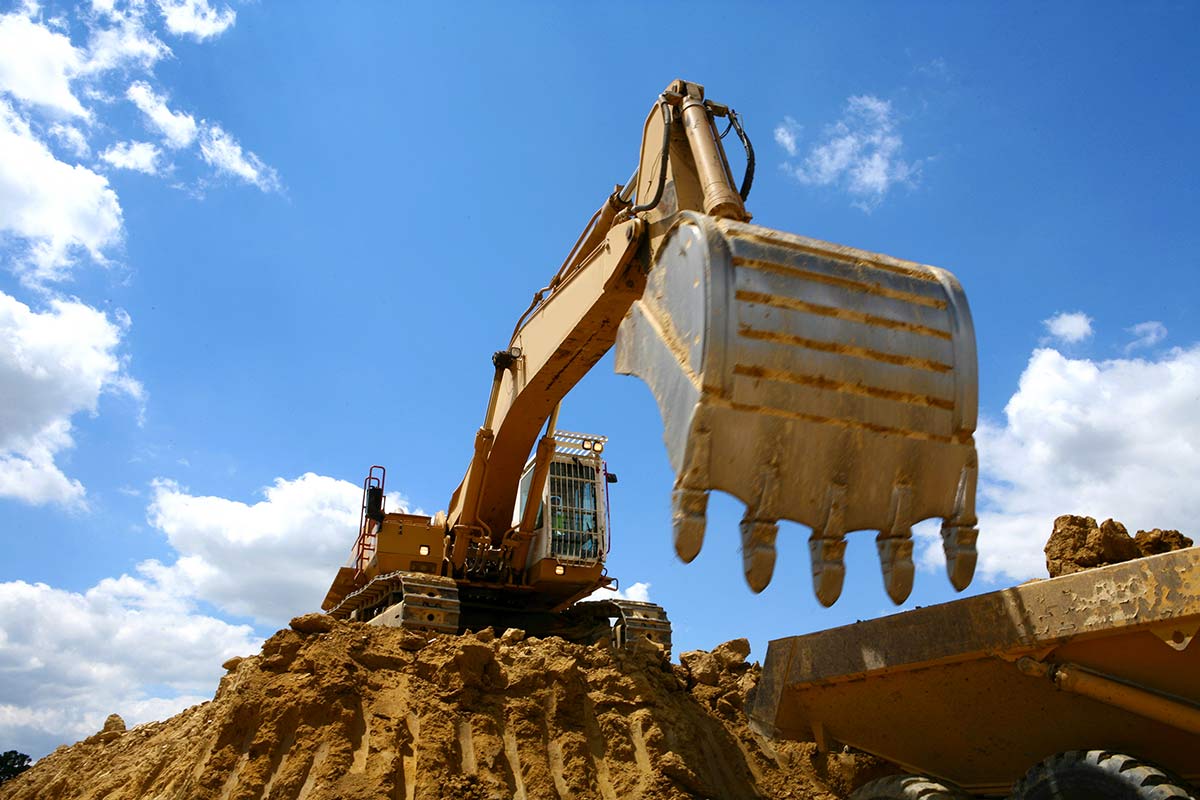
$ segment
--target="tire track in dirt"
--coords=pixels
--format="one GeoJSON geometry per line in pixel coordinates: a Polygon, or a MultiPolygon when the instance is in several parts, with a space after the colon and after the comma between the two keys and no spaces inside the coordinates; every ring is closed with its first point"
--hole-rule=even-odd
{"type": "Polygon", "coordinates": [[[806,798],[836,800],[878,772],[863,758],[818,755],[810,745],[763,741],[749,730],[741,710],[758,668],[745,662],[745,641],[683,656],[684,665],[670,664],[652,644],[622,651],[528,638],[515,631],[497,639],[491,631],[429,640],[413,633],[308,615],[266,641],[261,653],[232,663],[213,700],[185,711],[168,721],[102,733],[51,754],[22,775],[0,787],[0,800],[237,800],[499,800],[682,800],[686,798],[806,798]]]}

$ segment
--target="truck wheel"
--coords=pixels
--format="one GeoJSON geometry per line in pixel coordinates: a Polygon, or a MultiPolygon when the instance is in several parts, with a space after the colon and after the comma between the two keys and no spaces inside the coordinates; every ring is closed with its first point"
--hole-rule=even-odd
{"type": "Polygon", "coordinates": [[[1096,750],[1064,752],[1048,758],[1031,768],[1014,787],[1010,800],[1200,800],[1192,790],[1178,778],[1153,765],[1122,754],[1096,750]]]}
{"type": "Polygon", "coordinates": [[[929,777],[910,775],[894,775],[872,781],[860,787],[851,794],[850,800],[970,800],[971,795],[953,784],[929,777]]]}

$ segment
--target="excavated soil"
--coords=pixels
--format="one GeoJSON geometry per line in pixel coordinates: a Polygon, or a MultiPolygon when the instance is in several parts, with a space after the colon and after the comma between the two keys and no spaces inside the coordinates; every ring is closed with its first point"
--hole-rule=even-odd
{"type": "Polygon", "coordinates": [[[1048,573],[1053,577],[1175,550],[1191,547],[1194,541],[1175,530],[1138,531],[1135,537],[1131,537],[1123,524],[1109,519],[1098,525],[1094,518],[1071,515],[1064,515],[1055,519],[1053,531],[1044,549],[1048,573]]]}
{"type": "Polygon", "coordinates": [[[770,742],[748,729],[742,708],[760,670],[744,660],[750,648],[742,639],[712,651],[685,653],[674,666],[651,644],[617,652],[603,645],[585,647],[554,638],[539,640],[511,630],[498,639],[490,632],[429,640],[415,633],[306,615],[269,639],[258,656],[231,660],[213,701],[189,708],[170,720],[129,729],[114,714],[96,736],[57,750],[0,789],[1,800],[65,800],[69,798],[214,800],[355,799],[616,798],[842,798],[865,780],[895,771],[861,754],[819,754],[811,744],[770,742]]]}

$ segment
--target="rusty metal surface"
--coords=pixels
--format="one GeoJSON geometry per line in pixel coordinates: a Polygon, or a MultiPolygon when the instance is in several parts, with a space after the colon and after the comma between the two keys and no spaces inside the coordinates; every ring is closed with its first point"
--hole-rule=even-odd
{"type": "Polygon", "coordinates": [[[826,606],[836,601],[842,587],[844,534],[858,530],[875,530],[886,588],[897,603],[907,597],[912,584],[911,526],[924,518],[942,518],[951,580],[958,589],[967,586],[974,570],[977,384],[974,333],[964,294],[954,277],[944,270],[730,220],[683,212],[661,247],[643,295],[622,324],[617,339],[617,372],[640,376],[651,388],[664,419],[666,446],[677,477],[674,496],[676,550],[685,561],[695,557],[703,541],[707,495],[712,488],[728,492],[748,505],[741,527],[744,570],[751,588],[760,592],[772,577],[778,520],[793,520],[814,529],[810,543],[816,594],[826,606]]]}
{"type": "Polygon", "coordinates": [[[749,709],[752,724],[767,735],[814,741],[814,725],[827,737],[887,758],[913,771],[937,775],[977,791],[1001,791],[1040,758],[1070,749],[1110,749],[1153,760],[1193,780],[1200,778],[1200,736],[1090,698],[1058,690],[1050,678],[1024,675],[1015,662],[1024,656],[1041,661],[1078,664],[1149,691],[1168,695],[1200,707],[1200,646],[1191,638],[1200,626],[1200,550],[1193,548],[1043,581],[814,634],[773,641],[769,647],[760,683],[749,709]]]}

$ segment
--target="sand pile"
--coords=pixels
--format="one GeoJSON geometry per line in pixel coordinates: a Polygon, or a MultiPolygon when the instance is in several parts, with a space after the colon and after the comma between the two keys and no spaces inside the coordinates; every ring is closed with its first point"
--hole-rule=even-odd
{"type": "Polygon", "coordinates": [[[260,655],[231,661],[214,699],[167,720],[126,730],[119,718],[110,718],[102,732],[70,747],[64,746],[0,789],[2,800],[64,800],[68,798],[219,800],[470,798],[837,798],[881,772],[881,765],[864,756],[818,754],[809,744],[769,742],[748,730],[742,708],[759,670],[745,661],[749,648],[741,639],[711,651],[687,653],[673,666],[651,644],[620,651],[524,637],[519,631],[427,639],[414,633],[307,615],[267,640],[260,655]]]}
{"type": "Polygon", "coordinates": [[[1071,515],[1064,515],[1055,519],[1053,531],[1045,547],[1047,568],[1051,578],[1092,568],[1185,548],[1193,546],[1193,540],[1177,531],[1156,529],[1138,532],[1132,538],[1123,524],[1109,519],[1098,525],[1094,518],[1071,515]]]}

